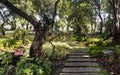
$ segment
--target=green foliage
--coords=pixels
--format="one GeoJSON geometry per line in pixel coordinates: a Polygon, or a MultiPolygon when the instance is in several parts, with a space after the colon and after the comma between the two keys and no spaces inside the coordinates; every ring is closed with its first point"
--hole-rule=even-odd
{"type": "Polygon", "coordinates": [[[33,41],[34,37],[33,35],[28,35],[29,37],[27,38],[31,41],[33,41]]]}
{"type": "Polygon", "coordinates": [[[65,47],[57,46],[55,49],[54,53],[53,51],[52,59],[61,59],[65,57],[67,53],[66,49],[67,50],[68,49],[63,48],[65,47]]]}
{"type": "Polygon", "coordinates": [[[30,41],[28,39],[28,34],[29,32],[27,30],[23,29],[16,29],[14,33],[13,38],[17,40],[22,40],[22,44],[26,44],[25,45],[30,43],[30,41]]]}
{"type": "Polygon", "coordinates": [[[86,39],[88,40],[83,43],[87,46],[93,46],[102,47],[106,47],[111,45],[112,41],[110,40],[103,41],[103,39],[101,38],[88,38],[90,39],[86,39]]]}
{"type": "Polygon", "coordinates": [[[90,52],[91,55],[95,57],[101,57],[103,54],[102,48],[94,46],[95,47],[91,47],[89,52],[90,52]]]}
{"type": "Polygon", "coordinates": [[[17,64],[16,69],[16,75],[22,75],[20,74],[31,75],[50,75],[51,71],[50,64],[51,66],[51,62],[47,59],[43,60],[45,61],[40,61],[40,59],[26,58],[24,57],[23,56],[17,64]]]}
{"type": "Polygon", "coordinates": [[[73,30],[73,34],[75,38],[75,40],[79,41],[83,40],[83,37],[81,37],[81,34],[87,34],[88,32],[88,24],[89,24],[93,21],[90,21],[94,19],[92,19],[94,14],[93,15],[93,11],[92,7],[87,3],[89,2],[83,1],[78,2],[67,0],[60,0],[59,6],[60,16],[61,20],[63,20],[61,24],[61,25],[64,24],[67,25],[68,24],[70,28],[71,27],[73,30]],[[66,20],[68,23],[67,24],[66,24],[66,20]]]}
{"type": "Polygon", "coordinates": [[[42,66],[43,67],[44,75],[49,75],[51,72],[51,61],[47,58],[44,62],[42,66]]]}
{"type": "Polygon", "coordinates": [[[88,40],[87,38],[87,42],[86,40],[84,44],[86,45],[84,46],[95,46],[95,42],[97,42],[101,39],[97,38],[89,38],[88,40]]]}
{"type": "Polygon", "coordinates": [[[7,65],[11,63],[12,61],[12,57],[11,53],[6,52],[5,54],[1,55],[2,60],[1,64],[7,65]]]}
{"type": "Polygon", "coordinates": [[[70,40],[72,41],[76,41],[76,38],[75,37],[71,37],[70,40]]]}
{"type": "MultiPolygon", "coordinates": [[[[44,59],[44,61],[41,60],[36,58],[37,59],[31,58],[21,57],[19,61],[17,62],[15,75],[50,75],[51,71],[51,66],[50,68],[51,64],[51,60],[50,62],[48,58],[44,59]]],[[[0,64],[0,75],[4,75],[7,71],[7,69],[9,65],[10,64],[14,61],[12,61],[12,57],[11,53],[5,53],[5,54],[1,56],[3,60],[2,61],[0,64]]]]}
{"type": "Polygon", "coordinates": [[[28,45],[30,42],[28,39],[29,34],[28,36],[28,31],[22,29],[19,29],[15,30],[13,37],[14,38],[4,40],[3,42],[2,40],[3,47],[15,48],[22,45],[28,45]]]}
{"type": "Polygon", "coordinates": [[[14,39],[21,40],[23,40],[27,38],[28,32],[28,31],[24,29],[19,29],[19,28],[15,30],[13,35],[14,39]]]}
{"type": "Polygon", "coordinates": [[[110,47],[109,47],[111,43],[111,40],[103,41],[102,38],[90,38],[92,39],[88,39],[85,44],[86,45],[90,47],[90,54],[94,56],[95,57],[101,57],[103,54],[103,50],[114,50],[116,48],[110,47]]]}
{"type": "Polygon", "coordinates": [[[9,64],[12,63],[12,57],[11,53],[5,52],[4,54],[0,55],[0,56],[2,59],[2,61],[0,63],[0,75],[4,75],[6,72],[9,64]]]}
{"type": "Polygon", "coordinates": [[[3,65],[5,66],[1,65],[0,68],[0,75],[4,75],[7,70],[7,65],[3,65]]]}
{"type": "Polygon", "coordinates": [[[45,43],[43,46],[43,50],[46,54],[53,59],[60,59],[64,58],[69,51],[69,49],[73,48],[67,43],[65,42],[53,42],[53,43],[55,47],[54,52],[51,45],[49,44],[51,43],[45,43]],[[53,57],[51,57],[51,56],[52,56],[53,57]]]}
{"type": "Polygon", "coordinates": [[[72,10],[68,10],[68,8],[71,8],[70,3],[70,1],[66,0],[60,0],[60,2],[58,6],[59,10],[61,14],[60,16],[63,17],[67,16],[65,15],[67,14],[68,15],[72,13],[72,10]]]}
{"type": "Polygon", "coordinates": [[[16,40],[14,39],[9,39],[11,40],[7,40],[3,42],[4,47],[10,47],[16,44],[16,40]]]}
{"type": "MultiPolygon", "coordinates": [[[[1,38],[0,41],[0,52],[12,52],[12,51],[17,49],[15,48],[18,48],[20,46],[24,46],[24,49],[22,49],[27,51],[25,52],[28,56],[29,53],[28,53],[31,42],[31,40],[30,42],[27,38],[25,41],[26,44],[23,44],[22,40],[17,40],[12,38],[10,39],[3,38],[5,39],[1,38]]],[[[28,34],[28,36],[29,36],[29,35],[28,34]]]]}
{"type": "Polygon", "coordinates": [[[5,49],[4,48],[3,42],[7,40],[8,39],[5,39],[1,38],[0,41],[0,51],[5,49]]]}
{"type": "Polygon", "coordinates": [[[4,47],[15,48],[21,45],[22,45],[22,41],[20,40],[13,39],[10,39],[5,41],[4,40],[3,45],[4,47]]]}
{"type": "Polygon", "coordinates": [[[112,40],[108,40],[104,41],[102,40],[98,40],[100,41],[95,42],[96,46],[104,47],[108,47],[111,46],[112,40]]]}

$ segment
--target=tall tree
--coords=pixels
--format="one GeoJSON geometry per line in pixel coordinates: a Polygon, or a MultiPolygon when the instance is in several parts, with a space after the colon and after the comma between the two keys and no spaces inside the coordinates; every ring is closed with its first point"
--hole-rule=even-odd
{"type": "Polygon", "coordinates": [[[120,0],[108,0],[111,5],[113,13],[112,12],[113,16],[113,20],[114,24],[113,31],[113,43],[116,44],[120,44],[120,0]]]}
{"type": "Polygon", "coordinates": [[[71,12],[68,16],[68,21],[71,21],[72,23],[72,25],[74,33],[75,36],[77,41],[82,41],[80,39],[82,35],[83,37],[83,34],[87,34],[88,32],[87,25],[88,27],[88,25],[91,21],[90,17],[93,16],[92,13],[92,9],[90,5],[88,5],[86,1],[71,1],[71,12]]]}
{"type": "Polygon", "coordinates": [[[8,8],[12,11],[20,16],[24,19],[31,23],[33,26],[35,31],[35,35],[34,39],[30,48],[30,56],[33,57],[40,57],[42,54],[41,49],[42,51],[42,46],[45,41],[47,32],[49,28],[49,27],[53,25],[57,10],[57,6],[60,0],[56,0],[56,1],[53,7],[55,8],[53,10],[45,7],[44,1],[48,2],[49,5],[49,2],[52,2],[50,1],[43,0],[43,1],[39,0],[41,1],[37,0],[27,0],[29,1],[29,5],[33,5],[34,6],[30,6],[31,10],[31,12],[30,10],[27,14],[27,11],[26,13],[27,8],[23,10],[22,8],[21,10],[21,6],[25,3],[26,0],[19,1],[15,0],[0,0],[1,4],[2,3],[8,8]],[[40,18],[40,20],[37,20],[34,15],[35,15],[35,14],[39,14],[40,18]],[[30,13],[36,13],[32,15],[28,14],[30,13]],[[47,11],[52,10],[52,12],[51,13],[47,11]],[[37,7],[41,6],[40,7],[40,8],[37,7]],[[54,14],[51,14],[52,13],[54,14]],[[53,17],[50,17],[51,16],[53,17]]]}
{"type": "MultiPolygon", "coordinates": [[[[103,9],[103,5],[102,7],[103,3],[104,5],[103,0],[89,0],[89,2],[91,5],[97,16],[95,17],[97,17],[98,16],[100,20],[100,27],[99,28],[101,36],[103,32],[103,21],[102,14],[101,16],[103,9]]],[[[96,18],[96,19],[97,19],[98,18],[96,18]]]]}

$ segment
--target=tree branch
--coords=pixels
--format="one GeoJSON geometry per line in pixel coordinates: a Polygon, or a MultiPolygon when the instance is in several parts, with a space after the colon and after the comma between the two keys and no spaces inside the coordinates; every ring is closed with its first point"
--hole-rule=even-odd
{"type": "Polygon", "coordinates": [[[54,21],[57,11],[57,6],[60,0],[57,0],[55,3],[53,16],[51,20],[51,24],[53,28],[54,21]]]}
{"type": "Polygon", "coordinates": [[[36,26],[38,22],[33,19],[32,17],[28,15],[20,9],[16,7],[11,3],[7,0],[0,0],[1,4],[2,3],[8,8],[12,11],[25,19],[33,25],[33,27],[38,27],[36,26]]]}
{"type": "Polygon", "coordinates": [[[111,0],[108,0],[111,6],[112,4],[113,6],[113,4],[111,0]]]}

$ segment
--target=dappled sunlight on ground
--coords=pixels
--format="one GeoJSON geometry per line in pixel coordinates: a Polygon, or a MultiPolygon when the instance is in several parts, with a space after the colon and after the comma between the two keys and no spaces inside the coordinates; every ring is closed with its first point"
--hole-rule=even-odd
{"type": "Polygon", "coordinates": [[[90,55],[84,55],[81,57],[88,57],[89,59],[90,55]]]}
{"type": "Polygon", "coordinates": [[[74,50],[79,49],[79,50],[87,48],[83,43],[78,43],[80,42],[75,43],[77,42],[69,42],[70,44],[72,47],[72,49],[76,49],[74,50]],[[73,44],[72,46],[71,43],[73,44]]]}
{"type": "Polygon", "coordinates": [[[73,48],[79,49],[80,48],[82,49],[87,47],[84,46],[81,46],[77,45],[79,46],[74,46],[73,48]]]}

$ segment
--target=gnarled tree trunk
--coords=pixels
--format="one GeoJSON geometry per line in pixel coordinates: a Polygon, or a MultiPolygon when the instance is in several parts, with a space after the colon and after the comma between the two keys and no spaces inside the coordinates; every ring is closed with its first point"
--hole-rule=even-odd
{"type": "Polygon", "coordinates": [[[35,30],[35,35],[34,39],[30,48],[30,54],[28,54],[32,57],[40,57],[42,54],[42,46],[45,41],[46,37],[46,31],[48,31],[40,28],[37,28],[37,30],[35,30]]]}
{"type": "Polygon", "coordinates": [[[115,32],[113,36],[113,44],[117,45],[120,44],[120,30],[116,32],[115,32]]]}

